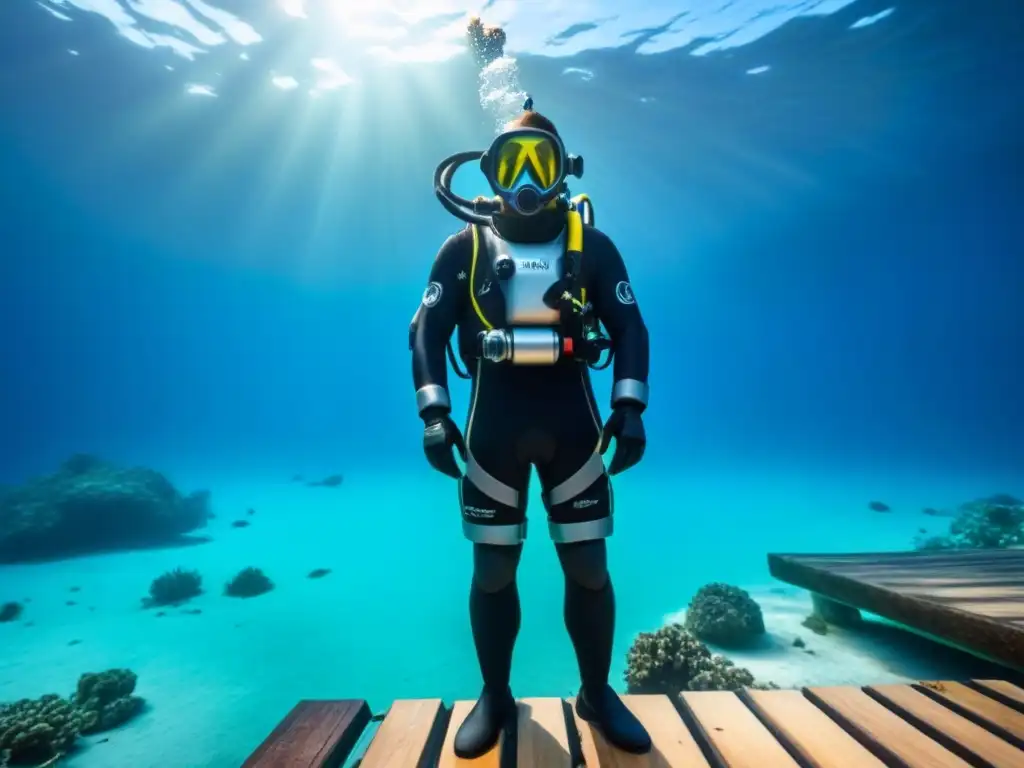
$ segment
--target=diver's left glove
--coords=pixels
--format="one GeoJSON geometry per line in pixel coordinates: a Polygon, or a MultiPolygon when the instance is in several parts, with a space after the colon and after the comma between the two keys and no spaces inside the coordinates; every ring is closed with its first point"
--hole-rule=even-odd
{"type": "Polygon", "coordinates": [[[423,447],[428,461],[435,470],[457,479],[463,475],[455,460],[452,448],[457,448],[464,463],[466,459],[466,447],[462,434],[447,412],[439,408],[427,408],[422,415],[424,426],[423,447]]]}
{"type": "Polygon", "coordinates": [[[613,437],[617,443],[608,469],[609,475],[616,475],[638,464],[643,457],[646,447],[646,435],[642,417],[642,409],[636,405],[625,403],[615,407],[603,429],[600,452],[603,456],[606,452],[613,437]]]}

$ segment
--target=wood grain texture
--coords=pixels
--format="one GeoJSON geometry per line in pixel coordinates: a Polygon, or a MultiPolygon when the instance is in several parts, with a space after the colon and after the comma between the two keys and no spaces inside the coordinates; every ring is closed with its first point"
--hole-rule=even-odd
{"type": "Polygon", "coordinates": [[[694,719],[705,736],[728,768],[797,768],[797,763],[735,693],[731,692],[708,691],[704,692],[685,692],[680,694],[682,702],[694,719]]]}
{"type": "Polygon", "coordinates": [[[968,768],[969,764],[873,699],[860,689],[852,687],[817,687],[804,690],[807,696],[818,706],[851,728],[863,739],[874,745],[883,749],[911,768],[968,768]]]}
{"type": "Polygon", "coordinates": [[[305,700],[298,703],[285,718],[243,764],[243,768],[336,768],[342,764],[372,717],[367,702],[360,700],[305,700]]]}
{"type": "Polygon", "coordinates": [[[1011,706],[1024,707],[1024,689],[1005,681],[999,680],[973,680],[972,683],[985,693],[993,694],[1011,706]]]}
{"type": "Polygon", "coordinates": [[[907,685],[874,685],[867,689],[869,693],[921,730],[931,729],[931,736],[952,751],[971,761],[971,756],[976,756],[990,765],[1010,767],[1024,765],[1024,752],[985,729],[966,719],[937,701],[907,685]]]}
{"type": "Polygon", "coordinates": [[[517,751],[517,768],[571,768],[571,762],[568,737],[562,700],[558,698],[527,698],[519,701],[518,708],[517,751]]]}
{"type": "Polygon", "coordinates": [[[1024,670],[1024,549],[1006,550],[966,550],[935,552],[900,552],[833,555],[797,554],[769,554],[769,570],[774,577],[845,604],[868,611],[1014,668],[1024,670]]]}
{"type": "Polygon", "coordinates": [[[698,744],[680,717],[670,699],[664,695],[622,695],[622,701],[646,728],[652,740],[652,751],[646,755],[632,755],[619,750],[608,744],[599,731],[575,714],[575,700],[570,700],[575,724],[580,736],[582,754],[588,768],[709,768],[709,764],[703,755],[698,744]]]}
{"type": "Polygon", "coordinates": [[[950,706],[967,712],[979,719],[980,724],[986,725],[1006,734],[1017,741],[1018,748],[1024,747],[1024,714],[960,682],[929,681],[920,683],[919,687],[923,693],[943,702],[950,706]]]}
{"type": "Polygon", "coordinates": [[[440,727],[444,703],[439,699],[397,700],[391,707],[369,745],[359,768],[416,768],[423,763],[427,748],[435,729],[440,727]]]}
{"type": "Polygon", "coordinates": [[[815,768],[884,768],[884,763],[860,744],[798,690],[751,690],[744,693],[752,706],[777,737],[786,739],[801,756],[808,766],[815,768]]]}

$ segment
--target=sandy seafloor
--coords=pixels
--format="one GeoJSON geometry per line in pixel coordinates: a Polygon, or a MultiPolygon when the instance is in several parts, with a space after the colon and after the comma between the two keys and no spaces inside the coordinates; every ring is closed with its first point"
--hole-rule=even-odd
{"type": "MultiPolygon", "coordinates": [[[[88,739],[67,764],[76,768],[225,768],[237,766],[300,698],[366,698],[377,712],[395,698],[474,698],[479,686],[467,616],[470,547],[461,537],[453,484],[439,475],[377,476],[352,473],[337,490],[291,484],[285,479],[262,482],[171,473],[180,487],[210,487],[216,515],[205,532],[213,541],[197,546],[93,556],[31,565],[0,566],[0,600],[30,600],[20,620],[0,626],[0,701],[52,692],[70,693],[80,673],[124,666],[137,672],[146,713],[120,729],[88,739]],[[201,570],[206,594],[160,618],[140,605],[152,578],[175,566],[201,570]],[[277,585],[272,593],[247,601],[222,596],[223,583],[249,564],[262,568],[277,585]],[[307,579],[313,568],[332,569],[324,579],[307,579]],[[249,519],[249,528],[231,528],[231,520],[249,519]]],[[[811,608],[808,594],[771,580],[765,563],[767,551],[852,551],[904,549],[921,526],[938,533],[949,521],[923,516],[920,507],[948,505],[1008,488],[989,478],[836,477],[696,471],[658,485],[624,476],[616,481],[617,530],[610,542],[611,567],[619,605],[613,681],[621,691],[627,649],[634,636],[678,617],[697,588],[708,581],[726,581],[747,588],[762,606],[769,635],[759,650],[729,656],[779,686],[879,683],[919,678],[963,677],[984,667],[980,662],[881,625],[871,632],[815,635],[799,625],[811,608]],[[877,497],[894,507],[890,514],[870,513],[866,503],[877,497]],[[813,654],[791,646],[799,635],[813,654]]],[[[532,498],[533,520],[520,577],[524,618],[515,658],[514,689],[521,696],[573,696],[577,685],[575,663],[562,621],[562,582],[537,497],[532,498]]]]}

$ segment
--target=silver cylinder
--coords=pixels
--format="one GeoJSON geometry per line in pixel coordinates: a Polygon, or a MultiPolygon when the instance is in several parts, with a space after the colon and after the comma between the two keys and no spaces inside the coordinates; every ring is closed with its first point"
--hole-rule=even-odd
{"type": "Polygon", "coordinates": [[[485,359],[492,362],[503,362],[511,358],[512,350],[512,339],[509,331],[502,329],[493,329],[484,333],[481,340],[481,355],[485,359]]]}
{"type": "Polygon", "coordinates": [[[515,365],[552,365],[560,359],[561,337],[556,330],[549,328],[515,328],[513,329],[494,329],[485,333],[481,343],[482,356],[489,361],[496,362],[508,361],[515,365]]]}

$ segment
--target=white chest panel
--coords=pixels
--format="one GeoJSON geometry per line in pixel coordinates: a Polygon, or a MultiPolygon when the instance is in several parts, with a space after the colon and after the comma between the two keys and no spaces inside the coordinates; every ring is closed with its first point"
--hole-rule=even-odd
{"type": "Polygon", "coordinates": [[[485,228],[489,254],[493,263],[504,255],[510,256],[515,264],[515,273],[511,279],[500,281],[506,304],[506,326],[548,326],[557,325],[560,319],[558,309],[549,307],[544,303],[543,298],[547,291],[561,278],[565,244],[565,230],[551,242],[534,244],[509,243],[485,228]]]}

